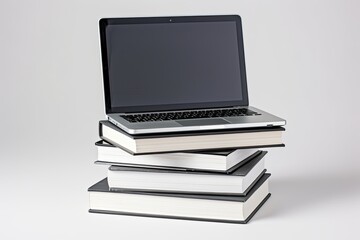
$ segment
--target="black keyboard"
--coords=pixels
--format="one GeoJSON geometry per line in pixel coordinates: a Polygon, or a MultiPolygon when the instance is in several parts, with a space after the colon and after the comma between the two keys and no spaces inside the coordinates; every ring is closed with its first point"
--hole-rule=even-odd
{"type": "Polygon", "coordinates": [[[133,123],[138,122],[166,121],[171,120],[189,119],[204,118],[226,117],[245,116],[249,116],[260,115],[259,113],[249,110],[245,108],[232,108],[228,109],[208,110],[191,111],[175,112],[154,113],[148,114],[119,115],[128,121],[133,123]]]}

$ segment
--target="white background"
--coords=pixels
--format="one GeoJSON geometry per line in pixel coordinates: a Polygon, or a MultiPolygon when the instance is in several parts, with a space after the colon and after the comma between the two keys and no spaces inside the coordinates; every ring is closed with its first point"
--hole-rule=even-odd
{"type": "Polygon", "coordinates": [[[1,113],[0,164],[0,239],[188,239],[192,238],[211,239],[356,239],[360,210],[359,111],[360,71],[360,4],[357,0],[327,1],[291,1],[287,0],[259,1],[159,1],[108,1],[27,1],[1,0],[0,5],[0,107],[1,113]],[[248,225],[200,222],[93,214],[88,213],[88,187],[107,175],[105,167],[92,164],[96,160],[97,122],[105,117],[99,44],[98,21],[101,17],[200,15],[206,14],[238,14],[242,17],[250,104],[284,118],[288,121],[285,137],[286,148],[271,150],[267,156],[267,168],[272,174],[270,181],[272,197],[248,225]]]}

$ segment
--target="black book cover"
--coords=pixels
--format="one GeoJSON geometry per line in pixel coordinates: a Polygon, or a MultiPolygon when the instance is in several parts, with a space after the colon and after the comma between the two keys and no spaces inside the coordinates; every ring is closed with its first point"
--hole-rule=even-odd
{"type": "MultiPolygon", "coordinates": [[[[190,168],[170,166],[154,165],[139,164],[127,163],[123,163],[117,162],[119,163],[97,160],[93,163],[98,164],[126,167],[142,168],[155,169],[167,169],[172,170],[189,171],[210,172],[214,172],[230,174],[236,169],[246,164],[246,163],[259,156],[263,156],[268,152],[259,150],[246,158],[230,168],[226,170],[212,170],[196,168],[190,168]]],[[[212,155],[227,156],[238,149],[228,149],[230,150],[216,151],[189,151],[185,153],[194,154],[201,154],[212,155]]],[[[95,143],[96,146],[99,146],[109,148],[118,148],[103,140],[100,140],[95,143]]],[[[134,156],[133,154],[129,157],[134,156]]]]}
{"type": "MultiPolygon", "coordinates": [[[[273,127],[251,128],[223,130],[199,131],[168,133],[143,134],[135,135],[131,135],[116,126],[108,121],[104,120],[99,122],[99,137],[103,140],[133,155],[158,154],[170,153],[179,152],[194,152],[194,150],[169,151],[136,153],[110,140],[105,138],[102,133],[102,126],[104,125],[134,140],[139,139],[148,139],[172,137],[192,136],[209,135],[227,134],[242,133],[260,132],[275,131],[285,131],[285,128],[281,127],[273,127]]],[[[241,147],[242,146],[231,148],[220,148],[201,150],[202,151],[210,152],[219,151],[232,151],[236,149],[266,148],[273,147],[284,147],[286,144],[272,144],[268,145],[260,145],[241,147]]]]}
{"type": "Polygon", "coordinates": [[[253,155],[224,172],[207,170],[190,169],[180,168],[170,168],[166,167],[162,168],[161,167],[157,168],[149,168],[141,166],[132,166],[112,165],[108,168],[112,171],[126,171],[147,172],[170,173],[195,174],[220,175],[225,174],[235,176],[246,176],[251,170],[267,153],[267,151],[258,151],[253,155]]]}
{"type": "MultiPolygon", "coordinates": [[[[223,149],[218,151],[204,150],[190,150],[186,151],[186,153],[199,154],[206,154],[223,156],[227,156],[231,154],[233,152],[237,150],[238,149],[223,149]]],[[[96,142],[95,141],[95,146],[106,147],[115,148],[118,147],[111,144],[112,143],[107,142],[104,140],[100,140],[96,142]]]]}
{"type": "Polygon", "coordinates": [[[90,191],[103,192],[120,193],[137,194],[146,195],[150,195],[168,197],[191,198],[199,199],[218,200],[228,201],[245,202],[263,183],[269,178],[271,174],[265,173],[256,183],[251,189],[246,196],[223,195],[216,195],[192,194],[176,193],[172,192],[170,193],[166,192],[160,193],[153,193],[138,191],[130,191],[126,189],[121,190],[117,191],[113,191],[108,187],[107,177],[92,186],[87,190],[90,191]]]}
{"type": "Polygon", "coordinates": [[[89,209],[89,212],[92,213],[108,214],[117,215],[125,215],[129,216],[146,217],[163,218],[170,219],[183,220],[200,221],[215,222],[226,223],[243,224],[247,224],[271,196],[270,192],[263,200],[249,216],[248,218],[247,218],[243,221],[223,220],[199,218],[184,217],[170,216],[161,215],[149,214],[143,214],[128,212],[107,211],[103,210],[89,209]]]}
{"type": "MultiPolygon", "coordinates": [[[[246,196],[249,192],[259,180],[266,172],[266,169],[264,169],[259,175],[250,185],[243,193],[224,193],[204,192],[197,192],[194,194],[200,195],[212,195],[231,196],[246,196]]],[[[151,189],[152,190],[146,189],[133,189],[125,188],[127,189],[119,188],[110,188],[111,191],[116,192],[122,192],[126,190],[126,191],[131,192],[139,192],[158,193],[169,193],[170,191],[165,190],[151,189]]],[[[178,189],[177,193],[184,194],[193,194],[195,193],[192,191],[179,191],[178,189]]],[[[173,191],[171,192],[172,194],[173,192],[173,191]]]]}
{"type": "MultiPolygon", "coordinates": [[[[255,193],[258,188],[270,177],[270,174],[264,174],[261,178],[256,184],[249,192],[246,196],[228,196],[206,195],[187,194],[165,193],[156,193],[138,192],[134,192],[122,191],[123,193],[138,194],[149,195],[153,195],[167,197],[178,197],[191,198],[202,199],[215,200],[230,201],[245,202],[251,195],[255,193]]],[[[165,215],[147,214],[135,213],[129,212],[107,211],[103,210],[89,209],[89,212],[94,213],[114,214],[125,215],[139,216],[148,217],[167,218],[188,220],[205,221],[218,222],[235,223],[244,224],[249,222],[250,220],[261,207],[268,199],[272,195],[269,193],[255,209],[248,217],[248,218],[243,221],[224,220],[196,218],[188,217],[166,216],[165,215]]],[[[107,183],[107,179],[105,178],[88,189],[89,192],[93,191],[98,192],[109,192],[113,193],[109,188],[107,183]]]]}
{"type": "MultiPolygon", "coordinates": [[[[232,171],[226,172],[202,171],[183,170],[163,169],[145,168],[122,166],[111,166],[108,168],[112,171],[126,171],[147,172],[170,173],[192,174],[203,175],[217,175],[240,176],[246,176],[251,170],[267,153],[266,151],[262,151],[262,152],[249,161],[243,165],[239,165],[238,167],[230,169],[232,171]]],[[[266,172],[266,169],[264,169],[243,193],[219,193],[205,192],[201,192],[195,193],[201,195],[219,195],[230,196],[228,195],[237,196],[246,196],[253,187],[266,172]]],[[[164,193],[170,192],[166,190],[152,189],[153,190],[145,189],[131,189],[127,188],[126,191],[137,191],[153,193],[155,192],[164,193]]],[[[121,191],[126,190],[121,188],[111,188],[112,191],[121,191]]],[[[188,191],[176,191],[179,193],[191,194],[194,192],[188,191]]]]}

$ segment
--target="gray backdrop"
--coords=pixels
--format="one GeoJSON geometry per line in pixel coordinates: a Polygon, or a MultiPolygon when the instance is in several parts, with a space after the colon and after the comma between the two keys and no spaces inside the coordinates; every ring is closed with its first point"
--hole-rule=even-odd
{"type": "Polygon", "coordinates": [[[0,92],[1,126],[0,151],[1,155],[0,178],[0,239],[23,239],[27,237],[41,239],[103,239],[107,238],[142,239],[186,239],[190,238],[223,239],[227,238],[256,239],[266,238],[289,239],[320,238],[325,239],[356,238],[360,208],[360,162],[358,157],[360,132],[359,90],[360,28],[359,2],[355,0],[329,1],[265,1],[215,1],[211,0],[191,1],[119,1],[21,1],[1,0],[0,5],[0,73],[1,85],[0,92]],[[99,45],[98,20],[103,17],[193,15],[200,14],[238,14],[242,16],[249,91],[251,104],[287,119],[288,123],[285,135],[286,148],[271,150],[267,156],[267,168],[272,174],[270,185],[273,196],[248,225],[241,225],[89,214],[87,187],[106,176],[106,167],[92,164],[96,160],[97,122],[105,117],[99,45]]]}

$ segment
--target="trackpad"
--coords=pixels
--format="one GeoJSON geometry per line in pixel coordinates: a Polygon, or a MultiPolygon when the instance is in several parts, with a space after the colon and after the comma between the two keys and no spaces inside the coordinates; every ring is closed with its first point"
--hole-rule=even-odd
{"type": "Polygon", "coordinates": [[[194,120],[183,120],[175,121],[178,123],[184,126],[193,126],[210,125],[216,125],[225,124],[229,124],[229,122],[222,119],[198,119],[194,120]]]}

